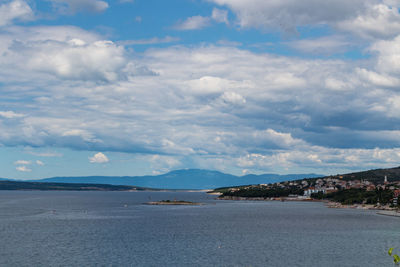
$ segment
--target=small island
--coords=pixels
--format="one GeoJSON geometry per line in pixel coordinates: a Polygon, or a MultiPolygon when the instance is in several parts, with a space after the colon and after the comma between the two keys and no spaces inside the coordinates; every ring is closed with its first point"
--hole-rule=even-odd
{"type": "Polygon", "coordinates": [[[145,204],[149,205],[202,205],[202,203],[192,202],[188,201],[176,200],[160,200],[162,201],[158,201],[148,202],[145,204]]]}

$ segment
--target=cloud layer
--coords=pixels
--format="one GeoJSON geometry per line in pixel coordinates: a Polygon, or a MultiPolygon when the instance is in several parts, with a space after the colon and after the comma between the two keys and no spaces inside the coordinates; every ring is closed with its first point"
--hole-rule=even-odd
{"type": "Polygon", "coordinates": [[[324,1],[312,0],[299,1],[291,0],[268,1],[258,0],[241,1],[239,0],[208,0],[219,5],[228,7],[237,15],[237,23],[240,27],[245,28],[253,27],[268,31],[275,31],[279,29],[287,33],[297,33],[297,27],[311,26],[316,27],[327,25],[333,27],[338,30],[349,32],[367,38],[387,38],[397,36],[400,32],[400,15],[398,9],[399,5],[399,1],[395,0],[355,0],[351,1],[339,0],[328,0],[324,1]]]}
{"type": "MultiPolygon", "coordinates": [[[[281,170],[285,168],[325,169],[362,168],[370,166],[391,166],[400,160],[400,97],[398,93],[400,68],[400,26],[400,18],[395,0],[392,9],[382,1],[308,1],[215,0],[211,2],[230,9],[236,16],[240,28],[258,28],[265,32],[279,27],[284,32],[296,32],[296,27],[310,25],[328,25],[341,33],[333,36],[298,40],[285,44],[306,53],[331,54],[350,46],[349,37],[368,40],[365,51],[370,57],[359,60],[348,60],[341,58],[303,58],[255,52],[230,46],[208,44],[148,49],[141,54],[126,48],[123,43],[113,42],[98,34],[74,26],[9,26],[0,31],[0,93],[4,98],[0,99],[0,144],[4,146],[65,147],[80,150],[126,152],[145,156],[159,171],[179,166],[188,166],[256,170],[281,170]]],[[[229,24],[227,11],[215,8],[210,17],[194,16],[175,26],[181,30],[199,29],[210,25],[212,21],[229,24]]],[[[16,20],[29,18],[32,14],[20,0],[0,5],[0,13],[15,4],[18,11],[0,21],[0,26],[9,24],[16,20]]],[[[101,1],[54,1],[65,4],[72,11],[89,10],[99,13],[108,7],[101,1]]],[[[89,158],[90,163],[105,163],[109,161],[106,155],[100,152],[89,158]]],[[[163,39],[155,38],[136,41],[145,44],[175,41],[171,36],[163,39]]],[[[19,171],[31,171],[24,164],[19,163],[19,171]]]]}

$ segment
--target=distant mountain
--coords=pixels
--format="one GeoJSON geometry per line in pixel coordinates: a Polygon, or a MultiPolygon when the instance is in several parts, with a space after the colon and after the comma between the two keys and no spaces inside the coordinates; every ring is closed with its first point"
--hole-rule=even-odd
{"type": "Polygon", "coordinates": [[[55,177],[35,181],[46,182],[75,183],[88,183],[137,186],[150,188],[169,189],[212,189],[216,188],[254,184],[271,183],[288,180],[295,180],[305,178],[311,178],[320,177],[323,175],[311,174],[292,174],[286,175],[270,174],[254,175],[236,176],[215,171],[196,169],[187,169],[183,170],[177,170],[165,174],[153,176],[127,176],[123,177],[119,176],[100,176],[78,177],[55,177]]]}

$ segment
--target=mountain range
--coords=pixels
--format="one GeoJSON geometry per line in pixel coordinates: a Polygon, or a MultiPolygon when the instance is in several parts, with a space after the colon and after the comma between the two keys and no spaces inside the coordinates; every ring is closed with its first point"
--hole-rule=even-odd
{"type": "Polygon", "coordinates": [[[95,190],[126,190],[119,188],[115,189],[111,186],[134,186],[137,190],[158,189],[212,189],[224,187],[231,187],[255,184],[266,184],[286,181],[308,179],[313,180],[319,178],[338,178],[344,180],[367,180],[374,183],[383,183],[385,176],[389,182],[400,180],[400,166],[395,168],[379,169],[336,175],[326,176],[315,174],[290,174],[286,175],[272,174],[266,174],[256,175],[252,174],[241,176],[237,176],[216,171],[196,169],[187,169],[172,171],[165,174],[152,176],[99,176],[65,177],[56,177],[27,181],[21,181],[4,178],[0,178],[0,190],[78,190],[87,190],[95,185],[95,190]]]}
{"type": "Polygon", "coordinates": [[[55,177],[38,180],[34,180],[34,182],[70,183],[89,183],[100,184],[123,185],[128,185],[151,188],[166,189],[212,189],[216,188],[255,184],[265,184],[291,180],[296,180],[304,178],[311,178],[320,177],[324,175],[312,174],[290,174],[286,175],[272,174],[266,174],[256,175],[252,174],[241,176],[237,176],[216,171],[197,169],[184,169],[169,172],[165,174],[152,176],[97,176],[75,177],[55,177]]]}

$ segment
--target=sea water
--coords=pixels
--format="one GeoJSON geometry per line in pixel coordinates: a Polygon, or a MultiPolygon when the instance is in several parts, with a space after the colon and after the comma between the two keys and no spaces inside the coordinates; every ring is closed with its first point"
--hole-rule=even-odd
{"type": "Polygon", "coordinates": [[[204,193],[184,192],[78,192],[0,191],[0,266],[273,266],[393,266],[392,259],[386,254],[389,247],[395,247],[400,253],[400,218],[378,215],[373,211],[326,208],[323,203],[257,201],[227,201],[215,200],[215,196],[204,193]],[[161,206],[144,205],[145,202],[168,199],[185,200],[205,203],[199,206],[161,206]]]}

